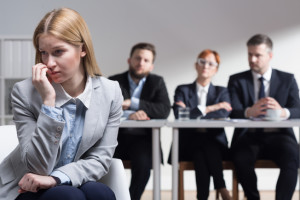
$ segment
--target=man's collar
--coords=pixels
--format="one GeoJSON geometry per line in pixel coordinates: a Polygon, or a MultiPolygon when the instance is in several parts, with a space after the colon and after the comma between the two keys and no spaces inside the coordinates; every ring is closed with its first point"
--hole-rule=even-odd
{"type": "Polygon", "coordinates": [[[130,85],[133,84],[137,86],[138,85],[142,82],[145,82],[146,78],[146,76],[139,80],[139,83],[137,84],[134,82],[129,72],[128,73],[128,78],[130,85]]]}
{"type": "Polygon", "coordinates": [[[265,80],[270,81],[272,73],[272,67],[269,67],[267,71],[262,75],[255,72],[251,70],[253,77],[257,79],[261,77],[262,76],[263,76],[265,80]]]}
{"type": "Polygon", "coordinates": [[[201,85],[196,81],[196,85],[197,91],[201,92],[203,89],[207,94],[209,89],[210,84],[208,84],[204,87],[201,85]]]}

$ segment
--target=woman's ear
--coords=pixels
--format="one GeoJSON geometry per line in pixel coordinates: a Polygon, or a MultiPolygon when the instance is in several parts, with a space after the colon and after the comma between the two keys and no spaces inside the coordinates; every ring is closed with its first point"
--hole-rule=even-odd
{"type": "Polygon", "coordinates": [[[194,66],[196,70],[197,72],[198,70],[199,64],[198,66],[197,62],[195,62],[194,66]]]}
{"type": "Polygon", "coordinates": [[[80,55],[81,57],[85,57],[86,55],[86,49],[84,43],[81,47],[81,51],[80,55]]]}

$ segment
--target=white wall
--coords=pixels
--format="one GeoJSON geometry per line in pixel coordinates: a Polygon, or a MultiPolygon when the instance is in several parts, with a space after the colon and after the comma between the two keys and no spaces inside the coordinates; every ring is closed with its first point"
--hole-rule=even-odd
{"type": "MultiPolygon", "coordinates": [[[[173,96],[175,88],[178,84],[193,82],[195,75],[193,64],[198,53],[205,48],[211,48],[217,50],[221,56],[221,65],[218,73],[212,81],[216,84],[226,86],[229,75],[248,69],[246,47],[245,43],[253,35],[257,33],[267,33],[274,41],[274,58],[272,63],[275,68],[294,73],[300,83],[300,73],[297,69],[300,65],[299,55],[300,51],[300,0],[263,0],[242,1],[232,0],[220,1],[214,0],[207,1],[201,0],[163,0],[115,0],[111,1],[103,0],[55,0],[27,0],[23,1],[13,0],[0,0],[0,35],[27,35],[31,36],[36,25],[46,12],[59,7],[69,7],[78,11],[87,21],[93,38],[97,59],[103,73],[107,76],[127,70],[127,60],[130,48],[136,43],[141,41],[150,42],[156,45],[158,54],[154,72],[164,77],[168,88],[170,98],[173,104],[173,96]]],[[[269,171],[258,174],[260,180],[259,185],[260,189],[271,189],[275,188],[276,174],[269,171]]],[[[162,168],[162,189],[171,189],[171,167],[166,163],[162,168]]],[[[162,140],[165,160],[167,159],[171,142],[171,130],[163,127],[162,140]]],[[[186,189],[194,189],[193,173],[186,176],[190,184],[186,184],[186,189]]],[[[225,172],[228,188],[232,188],[229,173],[225,172]]],[[[146,188],[152,188],[151,181],[146,188]]],[[[172,111],[169,118],[173,118],[172,111]]]]}

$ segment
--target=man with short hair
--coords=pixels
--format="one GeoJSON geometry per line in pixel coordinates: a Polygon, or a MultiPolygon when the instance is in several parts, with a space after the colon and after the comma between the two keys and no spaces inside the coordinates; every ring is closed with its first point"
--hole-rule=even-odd
{"type": "MultiPolygon", "coordinates": [[[[132,47],[129,59],[128,57],[129,70],[123,73],[112,76],[109,78],[119,82],[124,98],[123,107],[124,112],[123,116],[130,120],[166,119],[170,112],[170,102],[165,83],[162,77],[150,73],[154,67],[153,61],[154,62],[156,53],[154,45],[147,43],[138,43],[132,47]]],[[[152,165],[152,145],[151,128],[122,128],[119,130],[118,141],[119,143],[116,149],[115,157],[124,160],[131,160],[131,170],[132,174],[130,187],[129,189],[132,200],[138,200],[140,199],[148,181],[150,176],[150,172],[152,165]]]]}
{"type": "MultiPolygon", "coordinates": [[[[266,109],[275,109],[281,111],[281,119],[300,118],[300,109],[299,90],[294,75],[274,69],[270,66],[270,62],[273,56],[272,49],[272,41],[267,35],[257,34],[250,38],[247,43],[248,51],[248,58],[250,70],[233,75],[229,78],[228,89],[230,94],[233,109],[231,115],[232,118],[264,118],[266,114],[266,109]]],[[[291,199],[293,195],[297,181],[297,171],[299,164],[299,148],[292,128],[235,128],[231,146],[233,161],[235,165],[238,179],[242,186],[248,200],[255,200],[260,199],[257,187],[257,178],[254,169],[254,164],[257,159],[269,159],[274,161],[280,168],[280,173],[276,187],[276,200],[291,199]]]]}

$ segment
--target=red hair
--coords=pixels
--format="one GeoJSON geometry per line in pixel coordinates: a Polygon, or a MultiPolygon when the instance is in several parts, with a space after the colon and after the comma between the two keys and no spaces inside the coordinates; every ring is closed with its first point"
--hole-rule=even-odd
{"type": "Polygon", "coordinates": [[[216,51],[208,49],[206,49],[202,51],[198,56],[198,58],[205,58],[207,55],[212,54],[215,56],[216,61],[218,64],[219,66],[220,62],[220,57],[218,53],[216,51]]]}

